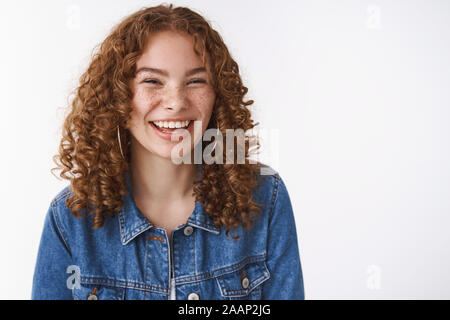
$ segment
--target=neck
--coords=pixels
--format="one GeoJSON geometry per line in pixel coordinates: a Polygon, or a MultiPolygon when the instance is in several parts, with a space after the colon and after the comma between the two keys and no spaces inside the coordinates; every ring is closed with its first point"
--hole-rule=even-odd
{"type": "Polygon", "coordinates": [[[131,148],[130,174],[134,197],[144,199],[152,199],[158,202],[172,201],[186,198],[192,196],[193,188],[193,183],[196,177],[197,169],[194,164],[175,164],[169,159],[161,157],[150,152],[137,143],[131,148]]]}

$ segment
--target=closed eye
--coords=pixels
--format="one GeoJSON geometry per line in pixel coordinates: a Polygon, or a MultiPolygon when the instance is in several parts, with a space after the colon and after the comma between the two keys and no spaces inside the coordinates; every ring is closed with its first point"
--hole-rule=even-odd
{"type": "Polygon", "coordinates": [[[146,83],[160,83],[158,80],[150,79],[143,81],[146,83]]]}
{"type": "Polygon", "coordinates": [[[203,79],[195,79],[190,82],[197,83],[205,83],[207,82],[203,79]]]}
{"type": "MultiPolygon", "coordinates": [[[[155,84],[161,84],[158,80],[154,79],[148,79],[143,81],[146,83],[155,84]]],[[[206,80],[202,79],[195,79],[189,82],[190,83],[206,83],[206,80]]]]}

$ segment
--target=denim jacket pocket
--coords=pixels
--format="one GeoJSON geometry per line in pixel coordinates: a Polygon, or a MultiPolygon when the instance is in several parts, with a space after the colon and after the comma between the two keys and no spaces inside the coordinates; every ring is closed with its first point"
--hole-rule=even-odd
{"type": "Polygon", "coordinates": [[[233,270],[232,272],[221,275],[216,278],[222,296],[229,299],[235,299],[256,300],[261,298],[261,284],[270,277],[265,261],[249,262],[237,270],[233,270]]]}
{"type": "Polygon", "coordinates": [[[125,289],[120,287],[109,286],[101,285],[85,284],[81,284],[80,288],[73,288],[73,296],[74,300],[123,300],[124,298],[125,289]]]}

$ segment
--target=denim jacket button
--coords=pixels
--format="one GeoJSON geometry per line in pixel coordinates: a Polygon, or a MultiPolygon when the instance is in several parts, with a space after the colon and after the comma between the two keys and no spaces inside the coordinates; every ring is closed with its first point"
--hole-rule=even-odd
{"type": "Polygon", "coordinates": [[[248,288],[249,284],[249,280],[246,276],[245,278],[243,278],[241,283],[243,288],[246,289],[248,288]]]}
{"type": "Polygon", "coordinates": [[[193,227],[191,226],[186,226],[184,229],[184,235],[186,236],[190,236],[193,232],[193,227]]]}
{"type": "Polygon", "coordinates": [[[188,300],[199,300],[199,295],[195,293],[190,293],[188,296],[188,300]]]}
{"type": "Polygon", "coordinates": [[[98,299],[97,295],[93,294],[90,294],[87,299],[88,300],[98,300],[98,299]]]}

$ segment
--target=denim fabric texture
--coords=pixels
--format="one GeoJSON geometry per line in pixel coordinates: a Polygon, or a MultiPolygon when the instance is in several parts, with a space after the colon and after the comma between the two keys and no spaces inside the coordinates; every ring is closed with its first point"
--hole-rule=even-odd
{"type": "Polygon", "coordinates": [[[259,175],[259,183],[254,192],[254,201],[262,205],[260,213],[254,220],[251,229],[245,230],[240,226],[229,233],[233,236],[240,235],[238,240],[225,237],[225,228],[215,226],[201,204],[196,201],[194,210],[186,223],[177,227],[169,240],[166,229],[152,225],[133,201],[130,176],[127,172],[128,195],[124,195],[124,207],[112,217],[105,215],[105,225],[97,230],[92,228],[92,218],[84,215],[80,218],[73,217],[64,202],[70,194],[70,186],[65,187],[51,202],[45,220],[35,267],[31,298],[36,299],[124,300],[170,299],[170,280],[174,279],[176,299],[252,300],[265,299],[304,299],[304,287],[295,222],[289,194],[283,181],[277,172],[267,175],[259,175]]]}

